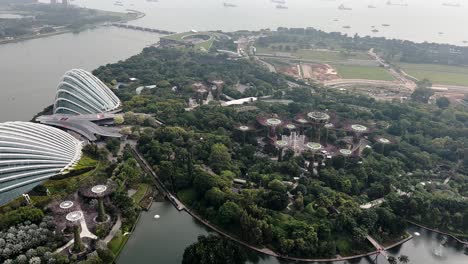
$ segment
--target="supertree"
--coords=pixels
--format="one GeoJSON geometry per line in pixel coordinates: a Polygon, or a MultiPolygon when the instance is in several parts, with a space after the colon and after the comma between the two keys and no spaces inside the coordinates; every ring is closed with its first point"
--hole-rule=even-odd
{"type": "Polygon", "coordinates": [[[220,100],[220,96],[222,93],[222,89],[224,85],[224,81],[222,80],[214,80],[211,82],[216,88],[216,92],[214,93],[215,95],[216,100],[218,101],[220,100]]]}
{"type": "Polygon", "coordinates": [[[295,131],[297,128],[297,126],[291,123],[287,123],[284,125],[284,129],[285,127],[288,131],[289,129],[289,132],[295,131]]]}
{"type": "Polygon", "coordinates": [[[258,123],[264,126],[268,127],[268,136],[271,140],[275,141],[276,139],[276,129],[281,126],[283,125],[283,121],[280,119],[276,117],[268,117],[258,116],[257,119],[258,123]]]}
{"type": "Polygon", "coordinates": [[[73,201],[69,200],[66,200],[62,201],[54,201],[50,204],[49,208],[53,213],[58,214],[65,214],[77,210],[77,206],[76,205],[73,201]]]}
{"type": "Polygon", "coordinates": [[[352,133],[353,135],[353,142],[355,143],[359,142],[360,139],[363,135],[371,133],[374,130],[373,127],[368,126],[357,123],[350,123],[348,122],[344,127],[345,130],[352,133]]]}
{"type": "Polygon", "coordinates": [[[312,176],[314,172],[313,169],[314,169],[315,157],[316,153],[322,149],[323,148],[321,144],[319,143],[314,142],[310,142],[305,145],[305,146],[308,151],[311,152],[311,159],[309,165],[309,172],[310,172],[312,176]]]}
{"type": "Polygon", "coordinates": [[[104,198],[109,195],[113,192],[113,185],[112,183],[109,183],[106,185],[101,184],[90,187],[87,187],[81,190],[81,194],[86,197],[91,198],[97,199],[98,201],[98,215],[96,219],[96,222],[105,222],[109,219],[106,216],[104,204],[104,198]]]}
{"type": "Polygon", "coordinates": [[[80,227],[80,223],[84,216],[83,215],[82,211],[75,211],[68,213],[66,216],[66,218],[68,225],[73,227],[74,239],[74,243],[72,249],[72,253],[79,253],[83,252],[84,248],[84,246],[81,239],[80,232],[81,232],[80,227]]]}
{"type": "Polygon", "coordinates": [[[387,137],[385,137],[379,136],[375,138],[375,140],[376,142],[382,145],[382,149],[381,153],[384,154],[385,148],[386,145],[390,145],[395,143],[395,140],[393,138],[387,137]]]}
{"type": "Polygon", "coordinates": [[[326,113],[314,111],[315,112],[310,112],[306,114],[307,117],[313,125],[314,127],[315,132],[317,135],[317,141],[320,142],[320,138],[321,134],[320,132],[324,125],[328,123],[330,119],[330,115],[326,113]]]}
{"type": "Polygon", "coordinates": [[[204,84],[200,82],[195,82],[197,83],[193,83],[192,86],[196,93],[196,100],[199,105],[202,105],[203,103],[204,98],[206,93],[208,93],[207,89],[206,89],[204,84]]]}
{"type": "Polygon", "coordinates": [[[335,125],[332,123],[326,123],[324,126],[326,135],[325,140],[325,145],[327,146],[328,144],[329,130],[331,130],[335,128],[335,125]]]}
{"type": "Polygon", "coordinates": [[[353,151],[348,149],[339,149],[337,153],[339,155],[343,156],[344,160],[344,167],[346,166],[347,158],[352,155],[353,155],[353,151]]]}
{"type": "Polygon", "coordinates": [[[297,115],[294,119],[294,123],[295,122],[299,125],[300,131],[301,136],[303,133],[304,135],[304,127],[309,124],[309,121],[305,118],[304,117],[302,114],[297,115]]]}
{"type": "Polygon", "coordinates": [[[245,140],[247,132],[251,130],[252,128],[250,126],[244,125],[239,125],[235,126],[235,129],[241,132],[242,134],[243,145],[244,143],[245,145],[245,140]]]}
{"type": "Polygon", "coordinates": [[[283,157],[283,153],[284,149],[288,147],[288,142],[282,140],[278,140],[276,141],[275,142],[275,146],[277,147],[278,151],[278,161],[282,161],[283,157]]]}

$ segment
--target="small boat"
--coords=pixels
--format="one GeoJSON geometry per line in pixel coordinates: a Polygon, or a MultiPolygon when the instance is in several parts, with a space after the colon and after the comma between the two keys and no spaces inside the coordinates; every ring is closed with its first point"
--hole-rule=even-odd
{"type": "Polygon", "coordinates": [[[464,40],[466,41],[462,41],[462,43],[466,43],[464,44],[468,43],[468,41],[464,40]]]}
{"type": "Polygon", "coordinates": [[[159,2],[159,0],[145,0],[148,2],[159,2]]]}
{"type": "Polygon", "coordinates": [[[391,24],[382,24],[382,26],[387,27],[391,26],[389,25],[391,24]]]}
{"type": "Polygon", "coordinates": [[[352,28],[350,27],[352,26],[343,26],[343,28],[348,29],[352,28]]]}
{"type": "Polygon", "coordinates": [[[224,7],[237,7],[237,5],[230,3],[225,2],[223,3],[224,7]]]}
{"type": "Polygon", "coordinates": [[[347,7],[343,4],[342,4],[337,8],[340,10],[345,10],[348,11],[353,9],[348,7],[347,7]]]}
{"type": "Polygon", "coordinates": [[[443,3],[442,5],[448,7],[459,7],[461,6],[460,3],[455,3],[445,2],[447,3],[443,3]]]}
{"type": "Polygon", "coordinates": [[[415,237],[416,236],[420,236],[420,233],[418,232],[414,232],[415,237]]]}
{"type": "Polygon", "coordinates": [[[284,0],[271,0],[272,3],[280,4],[284,4],[287,2],[284,0]]]}
{"type": "Polygon", "coordinates": [[[288,9],[288,7],[284,5],[279,4],[275,6],[277,7],[275,8],[280,9],[288,9]]]}
{"type": "Polygon", "coordinates": [[[368,5],[368,8],[373,9],[377,7],[373,5],[368,5]]]}
{"type": "Polygon", "coordinates": [[[438,32],[439,35],[443,35],[445,33],[443,32],[438,32]]]}
{"type": "Polygon", "coordinates": [[[114,4],[114,5],[119,6],[123,6],[123,3],[120,1],[116,1],[114,4]]]}
{"type": "Polygon", "coordinates": [[[156,214],[155,216],[154,214],[154,219],[159,219],[160,217],[160,215],[156,214]]]}
{"type": "Polygon", "coordinates": [[[335,22],[340,21],[337,19],[332,20],[335,22]]]}
{"type": "Polygon", "coordinates": [[[379,32],[379,30],[375,29],[373,29],[372,32],[375,33],[379,32]]]}
{"type": "Polygon", "coordinates": [[[387,0],[387,5],[400,6],[408,6],[408,4],[406,3],[394,3],[390,0],[388,2],[387,0]]]}

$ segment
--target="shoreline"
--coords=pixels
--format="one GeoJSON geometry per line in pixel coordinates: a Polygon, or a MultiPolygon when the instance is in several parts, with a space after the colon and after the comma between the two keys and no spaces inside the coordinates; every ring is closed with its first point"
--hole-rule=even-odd
{"type": "Polygon", "coordinates": [[[446,232],[431,228],[428,227],[417,223],[410,220],[406,220],[407,222],[411,224],[429,231],[433,232],[447,236],[451,237],[459,243],[463,244],[464,245],[468,245],[468,242],[464,241],[460,239],[455,235],[446,232]]]}
{"type": "MultiPolygon", "coordinates": [[[[0,45],[14,43],[18,43],[29,40],[36,39],[45,38],[58,35],[69,33],[74,33],[76,29],[65,29],[49,33],[29,35],[23,36],[13,39],[0,40],[0,45]]],[[[130,9],[126,9],[127,13],[119,13],[122,14],[135,14],[135,17],[131,18],[131,17],[116,21],[111,23],[125,23],[131,21],[137,20],[146,16],[144,12],[139,11],[130,9]]],[[[98,28],[103,27],[107,25],[107,24],[112,22],[101,22],[99,23],[86,25],[82,28],[77,30],[76,32],[79,33],[86,30],[98,28]]],[[[97,10],[95,9],[88,9],[91,10],[97,10]]],[[[103,10],[98,10],[101,11],[103,10]]],[[[107,12],[109,11],[104,11],[107,12]]]]}

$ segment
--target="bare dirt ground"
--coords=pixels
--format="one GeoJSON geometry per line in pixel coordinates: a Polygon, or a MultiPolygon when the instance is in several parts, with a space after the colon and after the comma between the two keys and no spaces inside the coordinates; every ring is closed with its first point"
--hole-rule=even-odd
{"type": "Polygon", "coordinates": [[[296,79],[302,79],[302,77],[298,70],[298,69],[297,65],[291,65],[293,66],[286,67],[282,67],[278,69],[278,72],[292,77],[296,79]]]}
{"type": "Polygon", "coordinates": [[[278,72],[291,76],[297,79],[306,79],[304,80],[310,79],[322,82],[327,81],[339,79],[338,74],[334,68],[327,64],[309,64],[305,63],[307,64],[292,65],[288,67],[283,67],[278,69],[278,72]]]}
{"type": "Polygon", "coordinates": [[[322,82],[324,81],[338,79],[339,77],[337,71],[332,67],[328,64],[301,64],[304,79],[312,79],[317,80],[322,82]]]}

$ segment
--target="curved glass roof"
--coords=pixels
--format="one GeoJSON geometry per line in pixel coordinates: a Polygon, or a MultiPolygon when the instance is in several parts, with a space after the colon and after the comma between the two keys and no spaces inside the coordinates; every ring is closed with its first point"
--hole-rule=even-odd
{"type": "Polygon", "coordinates": [[[117,96],[100,80],[89,72],[81,69],[72,69],[64,74],[57,88],[56,97],[54,104],[54,114],[70,114],[74,115],[85,114],[94,114],[108,112],[118,109],[121,105],[121,102],[117,96]]]}
{"type": "Polygon", "coordinates": [[[81,142],[65,132],[56,128],[40,124],[28,122],[6,122],[0,124],[0,197],[6,192],[28,185],[33,186],[33,183],[44,180],[61,173],[76,164],[81,157],[81,152],[82,146],[81,142]]]}

